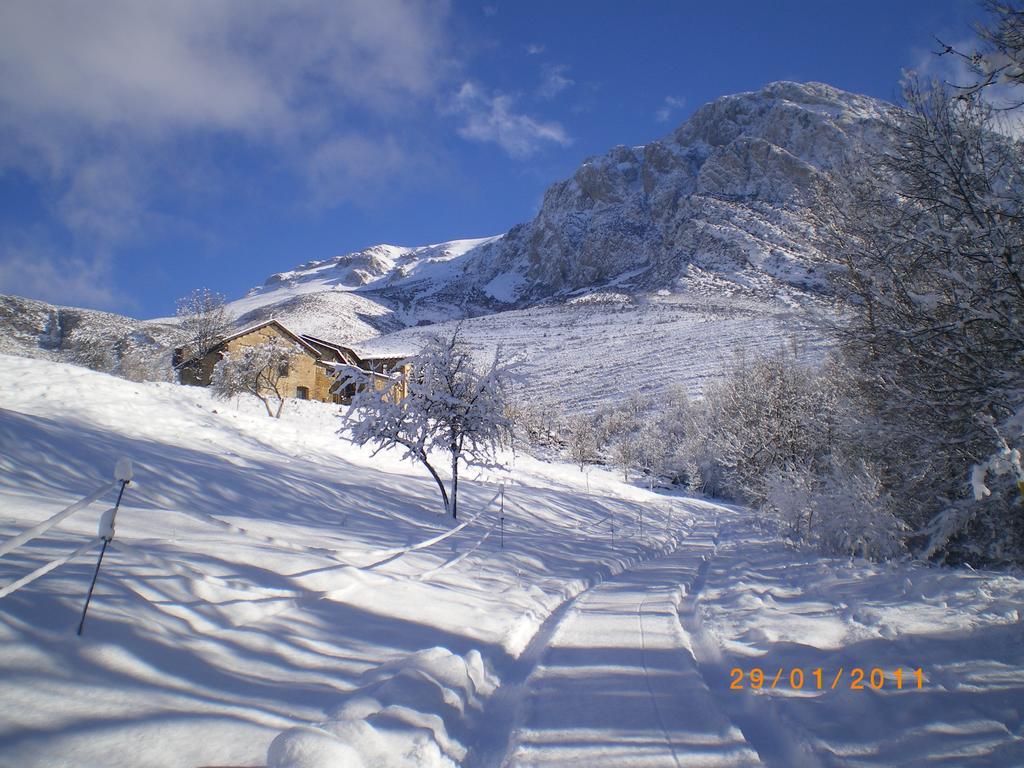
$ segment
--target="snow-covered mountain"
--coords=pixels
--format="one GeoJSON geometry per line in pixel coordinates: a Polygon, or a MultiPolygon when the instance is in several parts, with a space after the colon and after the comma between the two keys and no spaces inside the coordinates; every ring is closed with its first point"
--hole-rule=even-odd
{"type": "Polygon", "coordinates": [[[462,257],[497,237],[459,240],[418,247],[406,247],[382,244],[328,259],[311,261],[272,276],[241,299],[231,303],[231,308],[242,324],[277,317],[299,331],[344,342],[356,342],[421,322],[433,322],[464,314],[460,304],[432,300],[436,292],[458,280],[462,271],[462,257]],[[416,289],[385,297],[388,289],[400,285],[414,285],[416,289]],[[425,300],[429,307],[417,312],[419,300],[425,300]]]}
{"type": "Polygon", "coordinates": [[[572,177],[550,187],[535,220],[512,229],[504,238],[478,248],[466,270],[486,294],[507,299],[490,286],[518,284],[511,296],[519,303],[617,280],[620,290],[678,289],[702,278],[737,283],[751,289],[817,291],[826,289],[817,267],[822,261],[809,215],[813,183],[886,139],[886,114],[892,106],[817,83],[777,82],[759,91],[724,97],[704,106],[669,136],[639,147],[618,146],[603,156],[586,160],[572,177]]]}
{"type": "Polygon", "coordinates": [[[457,241],[415,248],[380,245],[276,274],[233,306],[241,316],[259,320],[273,313],[310,332],[351,338],[457,317],[477,316],[609,287],[632,294],[663,290],[718,294],[723,290],[770,297],[799,297],[827,291],[820,264],[828,259],[820,248],[811,217],[813,185],[887,140],[886,116],[893,106],[819,83],[776,82],[758,91],[723,97],[700,108],[689,120],[667,136],[640,147],[619,147],[583,163],[573,176],[549,187],[537,217],[498,237],[457,241]]]}

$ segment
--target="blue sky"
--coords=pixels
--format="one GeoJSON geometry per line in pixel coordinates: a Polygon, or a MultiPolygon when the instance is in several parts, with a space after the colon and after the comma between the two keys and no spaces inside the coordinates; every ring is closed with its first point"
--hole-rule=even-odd
{"type": "Polygon", "coordinates": [[[903,68],[930,68],[935,35],[951,42],[968,41],[980,8],[968,0],[693,2],[438,2],[414,0],[302,0],[279,4],[250,0],[100,0],[96,3],[13,0],[0,6],[0,292],[148,317],[172,314],[176,298],[201,285],[236,298],[274,272],[380,242],[415,245],[500,233],[534,215],[547,185],[570,174],[583,159],[619,144],[637,145],[666,134],[702,104],[724,94],[756,89],[773,80],[816,81],[894,101],[903,68]]]}

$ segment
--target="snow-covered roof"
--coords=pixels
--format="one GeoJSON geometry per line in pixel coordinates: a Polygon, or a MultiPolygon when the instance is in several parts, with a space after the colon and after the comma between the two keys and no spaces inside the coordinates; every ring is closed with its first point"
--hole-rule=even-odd
{"type": "Polygon", "coordinates": [[[302,338],[315,345],[320,345],[333,350],[343,357],[350,357],[358,361],[362,359],[361,357],[353,348],[324,340],[308,334],[302,334],[302,338]]]}
{"type": "MultiPolygon", "coordinates": [[[[320,356],[320,351],[306,341],[299,335],[290,330],[279,321],[275,319],[270,319],[259,323],[246,327],[219,340],[214,348],[219,347],[228,342],[256,331],[270,325],[275,325],[284,333],[308,351],[318,359],[320,356]]],[[[199,355],[194,355],[178,363],[177,367],[183,366],[197,359],[199,355]]]]}

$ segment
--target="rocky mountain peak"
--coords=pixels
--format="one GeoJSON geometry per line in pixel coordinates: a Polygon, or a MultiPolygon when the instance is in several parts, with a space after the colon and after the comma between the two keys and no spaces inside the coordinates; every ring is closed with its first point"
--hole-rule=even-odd
{"type": "Polygon", "coordinates": [[[885,139],[885,116],[892,106],[819,83],[775,82],[758,91],[722,97],[698,109],[685,123],[663,138],[639,147],[617,146],[604,155],[587,159],[571,177],[551,186],[536,218],[474,254],[473,270],[482,286],[502,273],[515,272],[522,276],[518,298],[524,301],[619,279],[638,288],[669,287],[694,270],[741,277],[747,284],[768,279],[814,290],[816,278],[806,270],[806,194],[817,175],[834,171],[852,156],[885,139]]]}

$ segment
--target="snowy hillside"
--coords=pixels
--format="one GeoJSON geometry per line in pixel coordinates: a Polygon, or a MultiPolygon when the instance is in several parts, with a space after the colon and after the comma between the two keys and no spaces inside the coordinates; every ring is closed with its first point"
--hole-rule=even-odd
{"type": "MultiPolygon", "coordinates": [[[[610,474],[515,457],[508,470],[465,480],[462,529],[440,518],[434,483],[411,464],[353,449],[337,437],[337,407],[290,400],[280,423],[265,417],[255,403],[214,402],[206,390],[166,384],[136,384],[68,365],[4,356],[0,372],[5,407],[0,410],[0,544],[107,483],[118,455],[136,464],[81,638],[74,636],[97,547],[0,600],[0,766],[271,766],[279,768],[542,765],[967,765],[1004,766],[1024,763],[1024,647],[1019,642],[1024,581],[1012,575],[837,560],[783,545],[741,510],[625,486],[610,474]],[[751,691],[753,669],[762,668],[769,681],[751,691]],[[730,689],[734,666],[742,671],[743,690],[730,689]],[[497,482],[506,483],[502,526],[497,482]]],[[[94,540],[98,516],[114,499],[112,493],[43,536],[0,557],[0,588],[94,540]]]]}
{"type": "Polygon", "coordinates": [[[585,293],[564,303],[504,312],[403,331],[355,345],[366,354],[407,355],[419,350],[428,334],[449,334],[457,327],[484,364],[498,346],[521,363],[524,390],[531,403],[562,415],[578,411],[591,411],[602,404],[618,402],[636,392],[656,398],[679,386],[692,396],[699,397],[707,383],[722,375],[741,352],[752,355],[795,344],[802,359],[819,359],[825,352],[825,343],[809,324],[804,312],[781,303],[729,295],[723,292],[639,296],[613,291],[585,293]]]}
{"type": "Polygon", "coordinates": [[[30,356],[57,361],[80,359],[93,350],[87,348],[103,344],[115,364],[118,359],[134,352],[143,353],[173,342],[174,326],[168,322],[142,321],[108,312],[55,305],[22,297],[0,295],[0,353],[30,356]]]}

